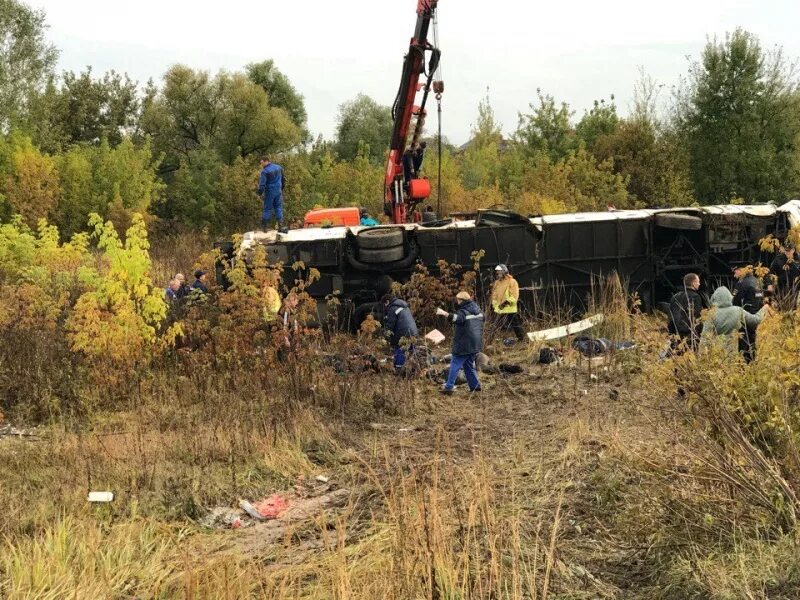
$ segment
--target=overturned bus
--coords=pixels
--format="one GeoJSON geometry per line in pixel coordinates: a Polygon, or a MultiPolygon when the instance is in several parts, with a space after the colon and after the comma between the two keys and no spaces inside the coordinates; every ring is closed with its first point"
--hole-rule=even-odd
{"type": "MultiPolygon", "coordinates": [[[[632,210],[554,215],[528,218],[507,211],[480,210],[474,219],[373,227],[341,227],[246,233],[238,250],[229,242],[219,243],[223,258],[217,266],[217,279],[223,284],[225,261],[245,257],[255,245],[264,245],[269,262],[286,264],[285,281],[291,286],[297,274],[287,266],[300,261],[307,267],[318,270],[321,278],[306,290],[319,301],[334,294],[356,313],[352,321],[356,326],[388,290],[392,281],[406,281],[420,262],[435,275],[440,260],[472,269],[475,253],[482,250],[481,278],[488,281],[496,264],[506,264],[519,283],[527,310],[538,310],[556,304],[585,309],[595,281],[615,272],[640,299],[646,312],[678,290],[684,273],[695,272],[710,284],[729,283],[733,265],[768,263],[772,259],[761,251],[759,241],[770,234],[782,239],[790,227],[800,224],[800,201],[794,200],[780,207],[772,205],[725,205],[687,208],[632,210]]],[[[326,310],[325,302],[319,302],[320,310],[326,310]]]]}

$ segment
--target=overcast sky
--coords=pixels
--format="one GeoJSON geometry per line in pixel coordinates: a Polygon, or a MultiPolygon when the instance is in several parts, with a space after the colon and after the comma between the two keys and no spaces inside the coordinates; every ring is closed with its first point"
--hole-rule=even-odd
{"type": "MultiPolygon", "coordinates": [[[[597,99],[615,95],[620,112],[627,112],[640,67],[669,90],[687,70],[689,57],[698,57],[708,35],[722,35],[739,25],[757,34],[766,49],[780,44],[791,58],[800,56],[800,2],[785,0],[673,0],[669,3],[643,2],[639,0],[538,2],[534,0],[440,0],[438,14],[445,90],[443,132],[454,143],[466,142],[480,102],[488,86],[492,105],[506,134],[516,129],[518,111],[526,111],[538,88],[569,104],[578,117],[597,99]]],[[[46,10],[50,39],[61,51],[59,68],[78,71],[90,64],[97,74],[112,69],[125,72],[142,83],[151,77],[158,82],[169,65],[178,62],[215,72],[219,69],[237,70],[247,63],[272,58],[305,97],[311,132],[333,137],[338,106],[362,91],[387,106],[394,100],[403,57],[414,28],[416,0],[366,0],[362,2],[322,0],[194,2],[179,0],[26,0],[29,4],[46,10]]],[[[434,114],[428,119],[428,129],[436,127],[434,114]]]]}

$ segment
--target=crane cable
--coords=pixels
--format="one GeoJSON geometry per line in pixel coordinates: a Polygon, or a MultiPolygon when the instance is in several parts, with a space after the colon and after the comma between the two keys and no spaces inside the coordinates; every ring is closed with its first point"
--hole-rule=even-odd
{"type": "MultiPolygon", "coordinates": [[[[437,215],[441,219],[442,187],[442,156],[443,152],[442,137],[442,93],[438,92],[435,95],[437,102],[438,133],[437,138],[437,161],[438,167],[437,190],[437,215]]],[[[434,11],[433,20],[433,32],[434,48],[439,49],[438,13],[434,11]]],[[[438,75],[437,80],[443,81],[441,64],[441,60],[438,60],[434,75],[438,75]]]]}

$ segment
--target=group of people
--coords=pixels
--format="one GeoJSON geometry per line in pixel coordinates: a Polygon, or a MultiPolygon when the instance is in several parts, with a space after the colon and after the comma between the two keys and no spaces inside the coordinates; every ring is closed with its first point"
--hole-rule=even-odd
{"type": "Polygon", "coordinates": [[[173,276],[165,290],[165,296],[168,301],[173,304],[179,303],[189,297],[191,293],[200,294],[204,294],[208,293],[207,278],[207,273],[203,270],[199,269],[194,272],[195,279],[191,285],[187,284],[185,276],[181,273],[177,273],[173,276]]]}
{"type": "MultiPolygon", "coordinates": [[[[463,370],[470,392],[477,392],[482,390],[476,367],[476,356],[483,351],[485,316],[480,307],[469,292],[462,290],[457,293],[453,313],[438,307],[436,314],[453,324],[453,334],[450,365],[447,378],[441,392],[448,395],[453,393],[458,375],[463,370]]],[[[398,371],[404,368],[409,357],[415,354],[415,341],[418,336],[418,329],[409,304],[401,298],[390,294],[383,297],[384,313],[384,325],[393,353],[394,366],[398,371]],[[402,346],[403,340],[408,340],[408,348],[402,346]]],[[[495,268],[495,278],[490,295],[492,310],[497,320],[497,328],[511,328],[520,342],[525,338],[518,312],[519,298],[519,285],[510,273],[506,265],[500,264],[495,268]]],[[[515,340],[506,340],[508,346],[515,340]]]]}
{"type": "Polygon", "coordinates": [[[683,288],[671,297],[669,308],[669,332],[674,336],[670,352],[685,348],[693,351],[719,337],[731,351],[740,351],[747,363],[755,358],[757,327],[772,310],[770,300],[778,292],[797,295],[800,278],[800,260],[791,242],[786,239],[770,266],[769,273],[764,277],[764,287],[752,270],[741,266],[734,269],[734,276],[737,281],[732,292],[725,286],[717,287],[708,303],[700,292],[701,282],[698,274],[690,273],[683,277],[683,288]],[[709,308],[713,310],[704,321],[702,312],[709,308]]]}

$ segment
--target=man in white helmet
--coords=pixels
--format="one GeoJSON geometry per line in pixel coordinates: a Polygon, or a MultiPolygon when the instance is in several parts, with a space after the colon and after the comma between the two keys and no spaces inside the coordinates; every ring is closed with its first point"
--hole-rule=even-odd
{"type": "MultiPolygon", "coordinates": [[[[510,273],[508,267],[504,264],[498,264],[495,269],[495,280],[491,292],[491,302],[493,310],[498,319],[498,328],[512,329],[518,341],[523,341],[525,337],[518,311],[519,289],[518,283],[510,273]]],[[[506,341],[507,345],[514,341],[506,341]]]]}

